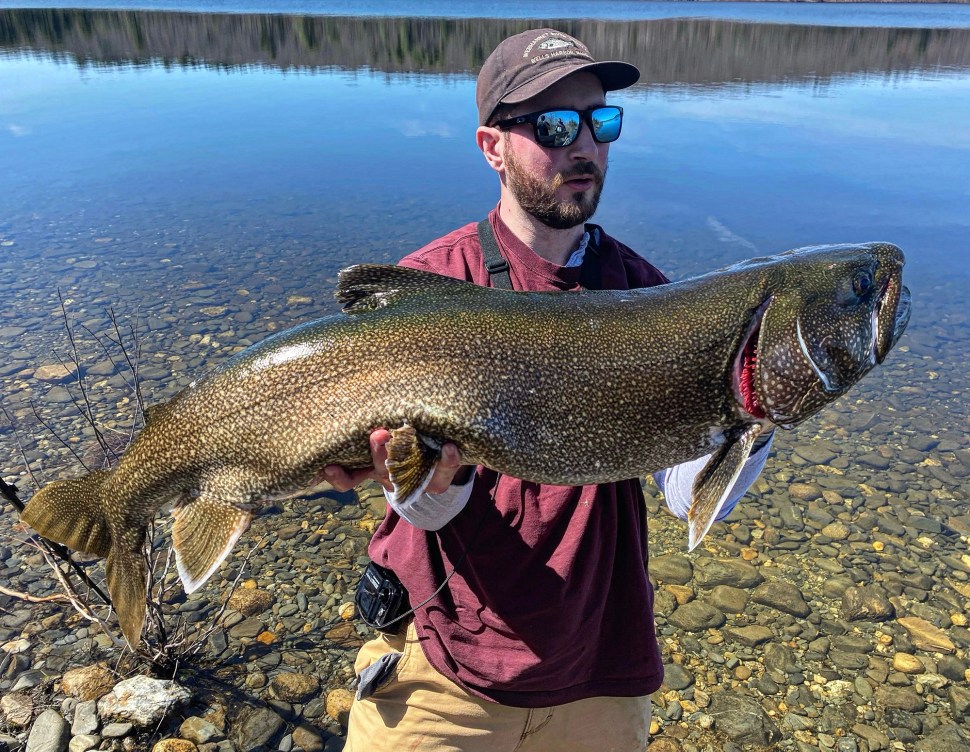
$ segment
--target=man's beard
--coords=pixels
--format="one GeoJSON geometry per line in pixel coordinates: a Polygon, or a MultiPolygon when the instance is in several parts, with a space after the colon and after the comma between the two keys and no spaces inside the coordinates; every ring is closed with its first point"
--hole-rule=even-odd
{"type": "Polygon", "coordinates": [[[507,182],[511,192],[523,209],[542,223],[553,229],[568,229],[584,223],[593,216],[598,206],[606,171],[602,171],[592,162],[580,162],[567,172],[558,174],[548,183],[527,172],[520,167],[511,148],[506,148],[505,159],[507,182]],[[591,190],[574,193],[569,199],[559,200],[556,195],[557,190],[565,181],[580,176],[590,176],[595,184],[591,190]]]}

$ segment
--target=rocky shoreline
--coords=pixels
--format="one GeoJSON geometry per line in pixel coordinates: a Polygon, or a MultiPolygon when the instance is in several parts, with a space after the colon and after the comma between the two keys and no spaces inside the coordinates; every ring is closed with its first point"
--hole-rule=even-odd
{"type": "MultiPolygon", "coordinates": [[[[901,750],[957,752],[970,744],[970,631],[968,627],[970,515],[921,513],[889,490],[817,470],[836,462],[820,440],[790,446],[782,439],[775,451],[789,460],[770,463],[767,475],[704,549],[684,554],[684,524],[667,514],[655,489],[647,485],[651,525],[651,573],[657,588],[658,628],[666,666],[666,681],[656,696],[651,752],[704,752],[766,749],[805,752],[901,750]]],[[[352,591],[370,535],[385,510],[377,488],[362,490],[359,503],[328,490],[277,507],[256,519],[253,530],[214,583],[169,605],[171,616],[204,642],[171,682],[125,673],[110,639],[64,606],[24,603],[4,596],[0,619],[0,748],[30,752],[146,749],[155,752],[340,751],[351,697],[352,658],[369,630],[353,618],[352,591]],[[212,621],[237,574],[241,578],[219,623],[212,621]]],[[[36,555],[5,548],[6,579],[34,596],[53,591],[36,555]]],[[[944,455],[964,450],[941,441],[934,450],[944,455]]]]}

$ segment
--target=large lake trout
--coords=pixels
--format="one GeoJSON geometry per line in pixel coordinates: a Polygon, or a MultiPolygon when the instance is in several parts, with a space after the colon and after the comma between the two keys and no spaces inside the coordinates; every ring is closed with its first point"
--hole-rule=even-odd
{"type": "Polygon", "coordinates": [[[368,434],[377,426],[392,429],[388,464],[398,495],[421,494],[444,440],[456,442],[465,461],[539,483],[579,485],[633,478],[710,453],[712,457],[694,485],[689,546],[696,546],[712,524],[758,435],[773,426],[792,428],[841,395],[886,356],[908,324],[911,297],[902,283],[903,254],[893,245],[872,243],[808,248],[746,261],[721,271],[664,286],[639,290],[543,293],[494,290],[434,274],[393,266],[358,265],[341,272],[337,294],[344,312],[284,331],[242,352],[149,413],[144,428],[113,469],[47,485],[30,500],[22,519],[40,534],[76,549],[107,558],[107,582],[126,639],[137,645],[144,622],[146,579],[143,551],[148,523],[163,505],[175,501],[173,539],[179,572],[187,592],[199,588],[228,554],[261,501],[313,486],[326,465],[369,466],[368,434]]]}

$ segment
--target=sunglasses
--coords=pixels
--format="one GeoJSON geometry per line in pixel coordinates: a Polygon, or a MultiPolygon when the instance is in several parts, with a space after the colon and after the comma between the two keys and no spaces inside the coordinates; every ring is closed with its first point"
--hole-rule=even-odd
{"type": "Polygon", "coordinates": [[[525,123],[532,123],[534,130],[535,141],[541,146],[549,148],[560,148],[568,146],[574,142],[579,135],[584,121],[589,125],[594,140],[600,143],[608,143],[617,140],[621,132],[623,109],[618,106],[602,106],[581,111],[570,109],[560,109],[546,110],[498,121],[494,125],[500,128],[508,128],[525,123]]]}

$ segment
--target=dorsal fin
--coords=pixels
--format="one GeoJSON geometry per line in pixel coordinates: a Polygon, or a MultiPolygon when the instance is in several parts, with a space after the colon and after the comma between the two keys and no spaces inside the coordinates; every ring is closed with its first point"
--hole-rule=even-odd
{"type": "Polygon", "coordinates": [[[356,264],[340,271],[335,296],[345,313],[357,313],[382,308],[414,293],[431,290],[444,291],[474,288],[473,284],[435,273],[398,266],[374,264],[356,264]]]}

